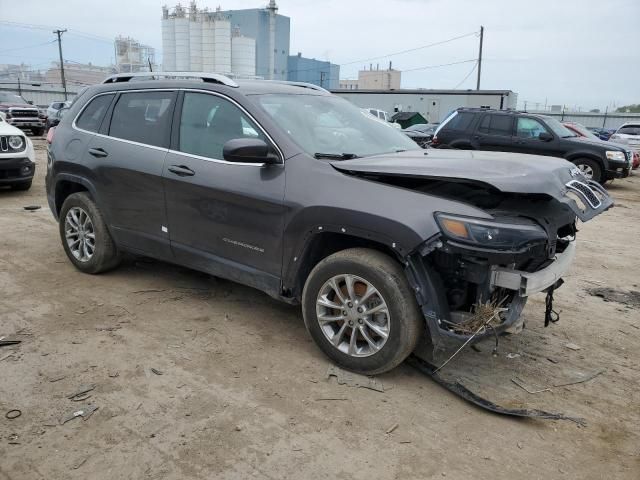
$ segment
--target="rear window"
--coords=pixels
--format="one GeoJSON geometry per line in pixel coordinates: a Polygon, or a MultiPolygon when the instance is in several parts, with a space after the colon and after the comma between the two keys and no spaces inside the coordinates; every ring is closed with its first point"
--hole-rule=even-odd
{"type": "Polygon", "coordinates": [[[149,145],[168,148],[169,142],[169,132],[175,96],[173,92],[161,91],[157,92],[144,92],[122,93],[114,108],[109,132],[110,136],[128,140],[149,145]]]}
{"type": "Polygon", "coordinates": [[[467,129],[470,125],[474,117],[474,114],[469,112],[455,112],[455,115],[451,116],[449,121],[446,122],[446,124],[443,124],[442,129],[460,130],[463,131],[467,129]]]}
{"type": "Polygon", "coordinates": [[[78,128],[92,132],[97,132],[99,129],[103,118],[115,94],[110,94],[108,95],[101,95],[96,97],[92,100],[89,103],[84,109],[76,121],[76,125],[78,128]]]}
{"type": "Polygon", "coordinates": [[[512,136],[512,117],[508,115],[492,114],[486,114],[484,117],[478,129],[479,132],[493,135],[508,136],[512,136]]]}
{"type": "Polygon", "coordinates": [[[631,135],[640,135],[640,125],[627,125],[620,128],[617,133],[631,135]]]}

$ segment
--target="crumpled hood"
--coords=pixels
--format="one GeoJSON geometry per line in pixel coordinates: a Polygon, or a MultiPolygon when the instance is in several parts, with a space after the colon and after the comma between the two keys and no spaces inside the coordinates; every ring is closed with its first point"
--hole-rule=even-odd
{"type": "Polygon", "coordinates": [[[583,221],[587,220],[607,209],[614,203],[601,186],[587,180],[576,166],[565,160],[560,158],[504,152],[500,152],[436,149],[427,149],[393,153],[349,160],[330,162],[333,167],[346,173],[361,173],[390,176],[403,176],[477,184],[492,187],[504,193],[545,194],[569,205],[583,221]],[[587,211],[571,205],[574,201],[567,196],[567,184],[573,181],[578,181],[591,187],[601,198],[600,205],[587,211]]]}
{"type": "Polygon", "coordinates": [[[331,161],[334,168],[343,171],[362,172],[386,175],[412,176],[435,179],[445,179],[487,184],[503,192],[524,193],[545,193],[554,196],[565,188],[565,184],[577,176],[581,176],[578,169],[568,161],[558,158],[502,152],[491,152],[462,150],[429,149],[417,151],[409,151],[341,161],[331,161]]]}

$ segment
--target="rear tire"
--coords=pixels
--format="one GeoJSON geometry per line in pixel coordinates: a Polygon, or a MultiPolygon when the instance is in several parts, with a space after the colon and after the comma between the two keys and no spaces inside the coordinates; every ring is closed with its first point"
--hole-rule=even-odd
{"type": "Polygon", "coordinates": [[[32,181],[27,181],[29,182],[24,182],[13,184],[11,185],[11,189],[15,191],[26,191],[30,189],[32,185],[32,181]]]}
{"type": "Polygon", "coordinates": [[[369,375],[382,373],[392,369],[399,364],[415,349],[424,329],[424,322],[415,298],[400,264],[381,252],[363,248],[353,248],[336,253],[324,259],[312,270],[304,286],[302,298],[303,315],[306,327],[319,348],[338,365],[352,371],[369,375]]]}
{"type": "Polygon", "coordinates": [[[119,264],[121,257],[98,208],[87,192],[79,192],[71,195],[64,201],[59,218],[59,231],[64,250],[70,260],[76,268],[86,273],[95,274],[104,272],[114,268],[119,264]]]}
{"type": "Polygon", "coordinates": [[[603,177],[602,173],[602,169],[598,162],[594,160],[587,158],[582,158],[572,161],[582,172],[587,178],[602,184],[607,181],[603,177]]]}

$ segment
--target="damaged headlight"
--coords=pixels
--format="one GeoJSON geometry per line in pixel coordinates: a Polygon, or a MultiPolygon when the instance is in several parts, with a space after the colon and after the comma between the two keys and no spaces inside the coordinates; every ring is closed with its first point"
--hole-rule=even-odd
{"type": "Polygon", "coordinates": [[[545,242],[547,239],[547,235],[543,228],[534,224],[507,223],[440,213],[436,213],[435,218],[443,234],[450,239],[462,243],[500,250],[519,250],[533,244],[545,242]]]}

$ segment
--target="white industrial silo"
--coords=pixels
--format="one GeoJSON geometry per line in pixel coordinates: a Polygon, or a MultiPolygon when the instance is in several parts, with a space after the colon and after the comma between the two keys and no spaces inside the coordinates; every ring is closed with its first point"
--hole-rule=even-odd
{"type": "Polygon", "coordinates": [[[194,17],[190,18],[189,27],[189,37],[190,67],[188,70],[198,72],[203,70],[202,61],[202,30],[203,24],[201,21],[199,14],[194,17]]]}
{"type": "Polygon", "coordinates": [[[180,15],[178,8],[176,6],[176,16],[174,20],[175,46],[175,57],[176,55],[175,67],[176,71],[190,71],[189,27],[189,20],[184,16],[184,12],[180,15]]]}
{"type": "Polygon", "coordinates": [[[239,35],[239,32],[235,32],[231,39],[231,43],[232,63],[231,70],[233,74],[240,77],[245,76],[255,76],[256,72],[256,44],[255,39],[239,35]]]}
{"type": "Polygon", "coordinates": [[[202,44],[201,48],[202,64],[202,71],[211,73],[214,72],[214,21],[207,15],[203,13],[203,19],[201,31],[202,31],[202,44]]]}
{"type": "Polygon", "coordinates": [[[231,73],[231,29],[230,22],[227,18],[216,12],[214,23],[214,71],[217,73],[231,73]]]}
{"type": "Polygon", "coordinates": [[[162,22],[162,35],[163,57],[163,71],[175,71],[176,67],[175,35],[174,32],[174,19],[169,17],[163,17],[162,22]]]}

